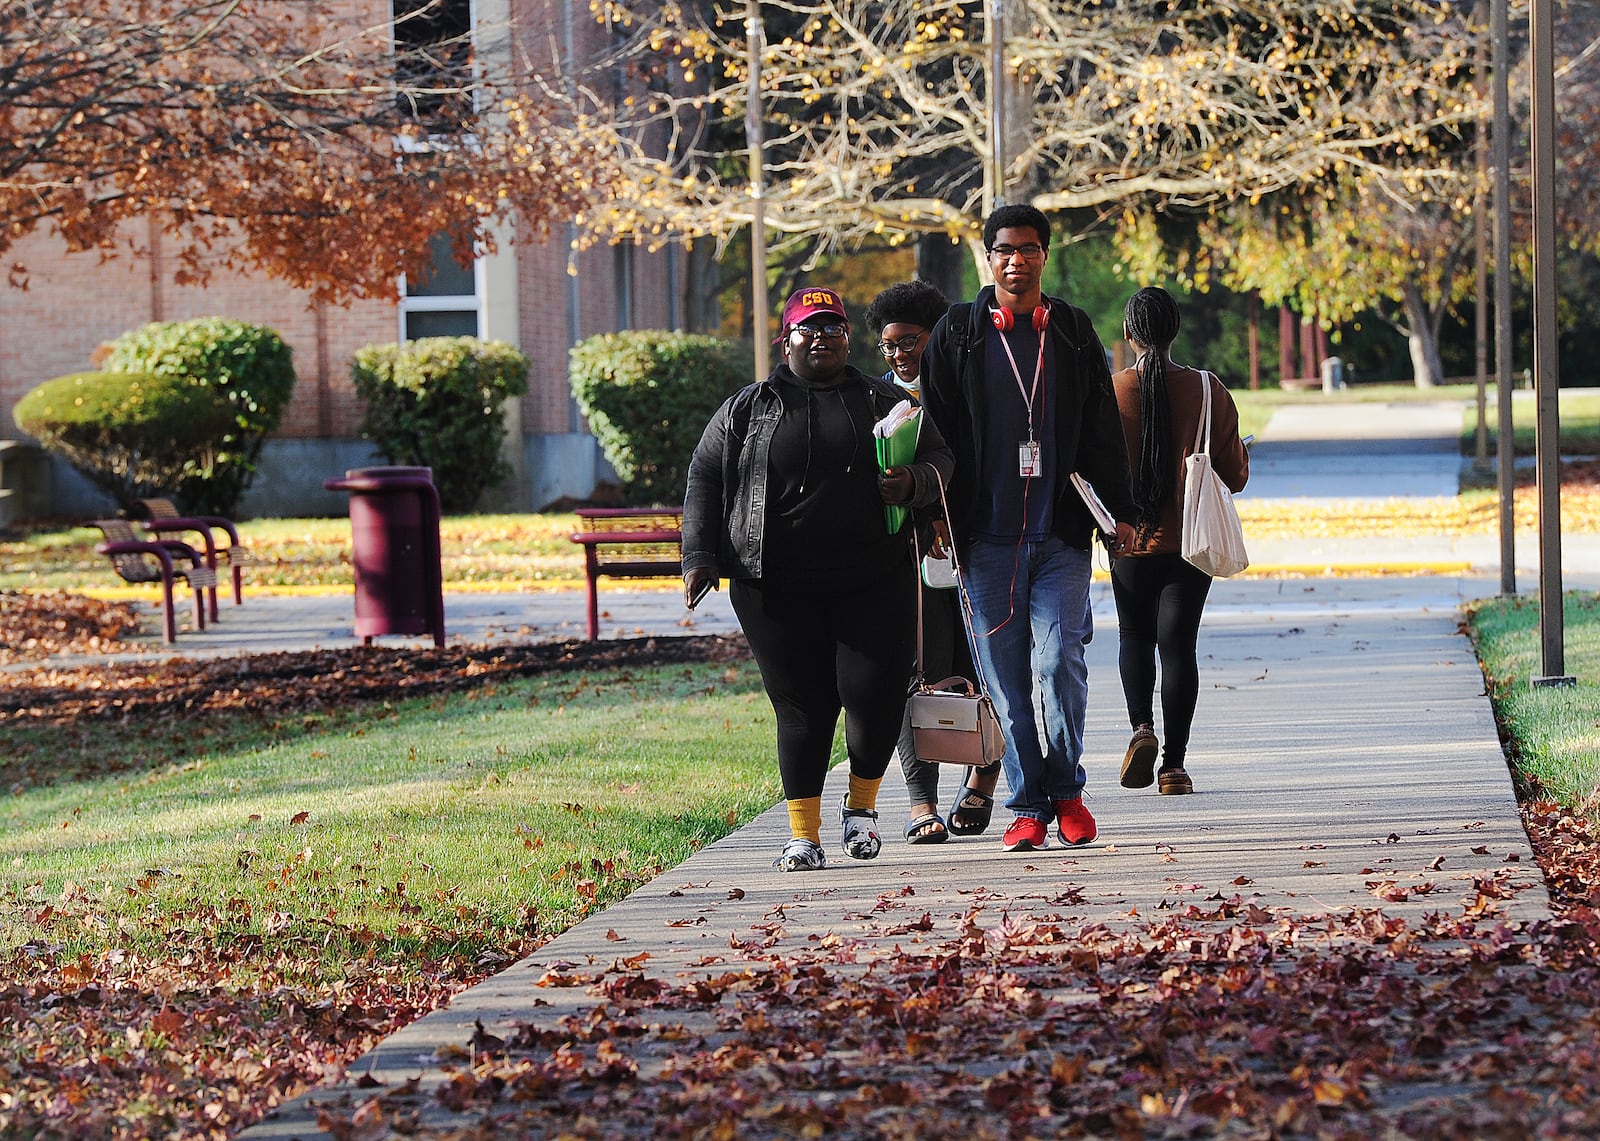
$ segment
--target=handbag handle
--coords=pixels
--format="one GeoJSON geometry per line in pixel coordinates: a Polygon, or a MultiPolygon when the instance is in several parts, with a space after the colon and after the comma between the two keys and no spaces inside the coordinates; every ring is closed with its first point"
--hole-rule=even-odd
{"type": "Polygon", "coordinates": [[[1209,446],[1211,434],[1212,411],[1211,374],[1202,370],[1199,372],[1202,386],[1202,413],[1191,454],[1209,454],[1209,446]]]}
{"type": "MultiPolygon", "coordinates": [[[[957,581],[957,588],[962,604],[964,634],[972,642],[973,614],[965,577],[959,558],[956,538],[953,531],[944,482],[937,468],[932,469],[937,485],[947,531],[951,562],[957,581]]],[[[917,680],[919,688],[925,688],[923,637],[923,584],[919,573],[917,577],[917,613],[918,621],[917,680]]],[[[975,645],[971,656],[978,690],[985,698],[991,700],[975,645]]],[[[914,550],[920,552],[914,528],[912,528],[914,550]]]]}

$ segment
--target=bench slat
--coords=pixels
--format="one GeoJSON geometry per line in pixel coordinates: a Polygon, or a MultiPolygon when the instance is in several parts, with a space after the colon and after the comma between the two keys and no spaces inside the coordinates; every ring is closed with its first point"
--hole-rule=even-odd
{"type": "Polygon", "coordinates": [[[587,631],[590,641],[598,637],[597,581],[599,577],[646,578],[676,577],[681,574],[681,509],[580,508],[576,511],[580,527],[569,535],[571,541],[585,547],[588,600],[587,631]]]}

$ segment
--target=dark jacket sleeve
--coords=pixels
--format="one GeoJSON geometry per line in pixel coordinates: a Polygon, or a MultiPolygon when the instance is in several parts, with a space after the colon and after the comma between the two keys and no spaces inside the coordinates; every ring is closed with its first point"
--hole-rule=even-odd
{"type": "Polygon", "coordinates": [[[735,395],[724,402],[708,423],[690,461],[681,527],[681,555],[683,572],[707,566],[721,575],[720,556],[727,512],[725,502],[726,449],[729,445],[729,427],[735,395]]]}
{"type": "Polygon", "coordinates": [[[958,307],[936,323],[922,357],[920,382],[921,398],[925,413],[951,454],[950,467],[941,469],[955,522],[963,522],[968,495],[976,485],[976,457],[973,445],[973,429],[950,331],[950,323],[961,318],[965,307],[958,307]]]}
{"type": "Polygon", "coordinates": [[[910,469],[913,481],[913,493],[909,505],[918,508],[936,505],[941,498],[940,480],[947,488],[955,465],[953,454],[930,413],[924,407],[918,438],[915,460],[910,469]]]}
{"type": "Polygon", "coordinates": [[[1208,372],[1207,379],[1211,386],[1212,398],[1212,434],[1210,445],[1212,467],[1232,493],[1243,491],[1249,477],[1249,454],[1240,437],[1238,411],[1230,393],[1218,378],[1208,372]]]}

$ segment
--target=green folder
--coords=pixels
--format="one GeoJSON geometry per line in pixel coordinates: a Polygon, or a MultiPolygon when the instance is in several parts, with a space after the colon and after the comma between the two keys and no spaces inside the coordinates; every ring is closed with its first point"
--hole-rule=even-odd
{"type": "MultiPolygon", "coordinates": [[[[909,465],[914,461],[922,413],[919,409],[889,437],[875,436],[874,443],[880,472],[909,465]]],[[[884,508],[886,524],[889,534],[898,534],[910,510],[906,506],[886,504],[884,508]]]]}

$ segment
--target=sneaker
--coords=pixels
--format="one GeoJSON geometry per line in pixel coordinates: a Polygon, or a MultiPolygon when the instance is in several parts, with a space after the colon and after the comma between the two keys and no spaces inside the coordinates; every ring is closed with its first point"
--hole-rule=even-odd
{"type": "Polygon", "coordinates": [[[845,800],[841,805],[842,835],[842,847],[851,858],[864,860],[876,858],[881,850],[881,840],[876,828],[879,814],[874,810],[851,809],[845,800]]]}
{"type": "Polygon", "coordinates": [[[1147,788],[1155,781],[1154,770],[1159,750],[1159,743],[1152,726],[1148,724],[1141,724],[1134,731],[1122,763],[1120,781],[1122,787],[1133,789],[1147,788]]]}
{"type": "Polygon", "coordinates": [[[1006,851],[1026,851],[1046,848],[1048,844],[1048,834],[1045,824],[1041,821],[1028,817],[1019,816],[1014,819],[1004,832],[1003,847],[1006,851]]]}
{"type": "Polygon", "coordinates": [[[1189,794],[1194,791],[1192,780],[1184,768],[1178,767],[1161,769],[1158,775],[1160,795],[1176,795],[1189,794]]]}
{"type": "Polygon", "coordinates": [[[1081,846],[1089,843],[1097,837],[1097,824],[1079,796],[1068,800],[1058,800],[1053,802],[1057,818],[1058,835],[1062,843],[1071,846],[1081,846]]]}
{"type": "Polygon", "coordinates": [[[825,867],[825,854],[821,845],[803,837],[793,837],[785,844],[782,854],[773,861],[773,867],[780,871],[789,872],[821,869],[825,867]]]}

